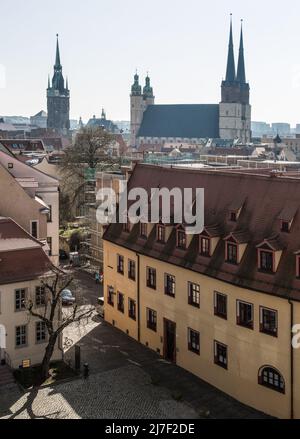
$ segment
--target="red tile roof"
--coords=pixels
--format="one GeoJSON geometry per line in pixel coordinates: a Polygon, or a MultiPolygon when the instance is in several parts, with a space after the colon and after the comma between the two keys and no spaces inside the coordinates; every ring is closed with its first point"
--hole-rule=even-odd
{"type": "Polygon", "coordinates": [[[3,244],[0,247],[0,285],[32,280],[49,272],[53,266],[50,260],[43,250],[41,243],[29,235],[29,234],[10,218],[0,218],[0,244],[3,244]]]}
{"type": "Polygon", "coordinates": [[[5,140],[1,140],[1,143],[12,152],[46,152],[43,142],[40,140],[29,140],[19,139],[21,140],[16,139],[12,140],[6,139],[5,140]]]}
{"type": "Polygon", "coordinates": [[[176,238],[175,227],[165,246],[156,244],[155,227],[152,231],[146,243],[139,238],[139,225],[133,226],[130,234],[124,232],[121,224],[110,225],[105,232],[104,239],[131,250],[220,280],[241,287],[283,297],[291,297],[300,302],[300,280],[296,278],[295,261],[295,254],[300,248],[300,178],[237,172],[167,168],[138,164],[135,168],[128,184],[128,191],[133,187],[145,188],[149,192],[152,187],[181,188],[205,188],[205,226],[217,225],[218,230],[222,230],[222,236],[211,258],[206,258],[199,255],[199,236],[194,236],[191,243],[184,256],[176,251],[176,238]],[[283,250],[276,274],[263,273],[258,269],[257,254],[257,246],[268,239],[275,250],[279,249],[283,250]],[[248,244],[240,264],[236,266],[226,263],[224,237],[243,230],[243,241],[247,233],[248,244]],[[281,232],[280,215],[282,211],[293,212],[294,218],[290,233],[281,232]],[[236,223],[228,221],[228,212],[236,200],[245,202],[236,223]],[[295,213],[294,206],[299,206],[295,213]]]}

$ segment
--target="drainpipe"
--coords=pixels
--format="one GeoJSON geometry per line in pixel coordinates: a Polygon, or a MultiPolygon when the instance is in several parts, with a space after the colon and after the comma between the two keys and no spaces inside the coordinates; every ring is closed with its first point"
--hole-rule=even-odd
{"type": "Polygon", "coordinates": [[[290,418],[294,420],[294,349],[292,343],[293,336],[294,316],[294,304],[293,302],[290,298],[289,301],[291,312],[290,316],[291,326],[291,345],[290,350],[291,348],[290,357],[290,364],[291,394],[291,401],[290,405],[291,407],[291,411],[290,418]]]}
{"type": "Polygon", "coordinates": [[[137,314],[138,338],[138,342],[140,342],[140,255],[138,254],[136,254],[137,258],[137,314]]]}

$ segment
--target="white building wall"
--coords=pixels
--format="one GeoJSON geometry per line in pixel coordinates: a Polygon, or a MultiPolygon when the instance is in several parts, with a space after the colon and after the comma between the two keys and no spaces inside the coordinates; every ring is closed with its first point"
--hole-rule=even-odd
{"type": "Polygon", "coordinates": [[[131,147],[135,147],[137,144],[137,135],[142,122],[143,116],[143,114],[145,110],[145,103],[142,96],[136,96],[132,95],[130,101],[131,109],[130,107],[131,117],[131,138],[130,143],[131,147]]]}
{"type": "MultiPolygon", "coordinates": [[[[24,288],[27,292],[27,298],[35,299],[35,288],[40,285],[40,280],[35,280],[33,281],[29,281],[6,285],[0,285],[0,325],[5,326],[6,336],[6,350],[13,368],[17,368],[21,365],[23,360],[30,360],[31,365],[40,364],[43,358],[47,342],[39,343],[36,342],[36,324],[39,320],[37,318],[31,317],[27,311],[16,311],[15,306],[15,290],[24,288]],[[16,326],[27,325],[27,345],[23,347],[16,347],[16,326]]],[[[61,348],[61,341],[59,341],[53,355],[53,360],[61,360],[63,356],[61,348]]]]}

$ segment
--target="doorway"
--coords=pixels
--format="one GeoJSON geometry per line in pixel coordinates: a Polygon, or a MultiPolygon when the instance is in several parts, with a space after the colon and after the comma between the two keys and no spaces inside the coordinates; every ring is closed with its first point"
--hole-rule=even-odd
{"type": "Polygon", "coordinates": [[[0,365],[5,361],[5,357],[6,341],[6,330],[4,326],[5,325],[0,324],[0,365]]]}
{"type": "Polygon", "coordinates": [[[166,319],[164,319],[164,358],[168,361],[175,363],[176,363],[176,323],[173,322],[166,319]]]}

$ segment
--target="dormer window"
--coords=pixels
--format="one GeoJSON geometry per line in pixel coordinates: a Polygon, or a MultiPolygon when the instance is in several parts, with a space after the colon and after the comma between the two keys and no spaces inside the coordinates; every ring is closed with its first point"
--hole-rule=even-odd
{"type": "Polygon", "coordinates": [[[176,235],[177,243],[177,247],[181,249],[186,249],[186,243],[187,245],[186,239],[186,235],[185,231],[181,230],[177,230],[177,237],[176,235]]]}
{"type": "Polygon", "coordinates": [[[241,230],[237,231],[231,233],[230,235],[225,238],[225,258],[226,262],[232,264],[236,265],[240,263],[244,255],[248,245],[250,241],[250,234],[246,231],[241,230]]]}
{"type": "Polygon", "coordinates": [[[234,243],[230,242],[227,242],[226,245],[226,262],[230,263],[231,264],[238,264],[238,245],[234,243]]]}
{"type": "Polygon", "coordinates": [[[237,212],[230,212],[230,221],[233,222],[237,222],[237,212]]]}
{"type": "Polygon", "coordinates": [[[273,273],[274,273],[274,253],[270,251],[266,251],[262,250],[259,253],[260,270],[267,271],[273,273]]]}
{"type": "Polygon", "coordinates": [[[299,278],[300,280],[300,254],[298,251],[296,254],[296,274],[297,278],[299,278]]]}
{"type": "Polygon", "coordinates": [[[278,268],[281,258],[284,247],[280,241],[280,235],[274,236],[268,239],[266,239],[257,247],[258,251],[258,269],[263,272],[272,274],[276,272],[278,268]]]}
{"type": "Polygon", "coordinates": [[[297,202],[291,203],[289,200],[286,205],[279,215],[280,229],[280,231],[284,233],[288,233],[291,231],[292,225],[293,223],[298,210],[298,204],[297,202]]]}
{"type": "Polygon", "coordinates": [[[160,243],[165,243],[165,227],[162,225],[157,225],[157,241],[160,243]]]}
{"type": "Polygon", "coordinates": [[[218,224],[215,224],[211,225],[205,226],[203,231],[199,236],[199,251],[200,255],[206,257],[210,257],[213,255],[218,244],[219,243],[222,232],[218,224]]]}
{"type": "Polygon", "coordinates": [[[140,223],[140,236],[145,239],[147,239],[148,236],[147,223],[140,223]]]}
{"type": "Polygon", "coordinates": [[[274,269],[275,264],[274,263],[274,252],[265,250],[259,250],[259,269],[266,272],[274,273],[275,270],[274,269]]]}
{"type": "Polygon", "coordinates": [[[200,237],[200,254],[203,256],[210,257],[211,253],[211,241],[209,237],[200,237]]]}
{"type": "Polygon", "coordinates": [[[245,203],[245,199],[234,199],[232,203],[228,207],[228,220],[231,222],[238,222],[240,216],[244,207],[245,203]]]}
{"type": "Polygon", "coordinates": [[[127,233],[130,233],[131,229],[131,225],[128,219],[127,222],[123,224],[123,231],[127,233]]]}
{"type": "Polygon", "coordinates": [[[283,221],[282,219],[281,224],[281,232],[285,233],[289,233],[291,228],[291,223],[287,221],[283,221]]]}

